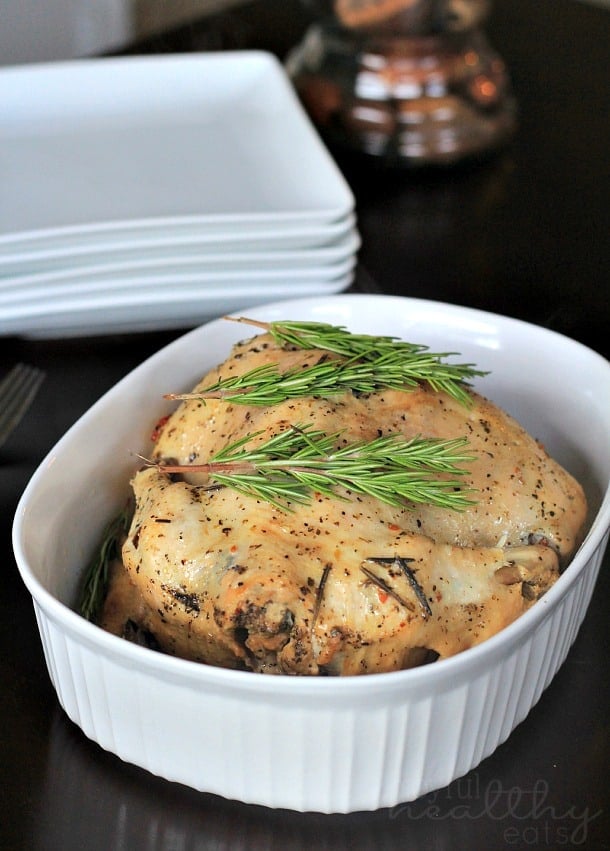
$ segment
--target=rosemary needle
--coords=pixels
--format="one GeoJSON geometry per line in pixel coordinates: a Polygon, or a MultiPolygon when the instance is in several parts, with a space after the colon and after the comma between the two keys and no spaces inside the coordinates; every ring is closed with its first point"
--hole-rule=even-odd
{"type": "Polygon", "coordinates": [[[342,433],[329,434],[311,428],[295,426],[274,435],[262,443],[249,447],[249,442],[259,437],[261,432],[250,434],[224,448],[207,463],[199,465],[177,465],[149,462],[165,473],[205,473],[214,485],[224,485],[247,495],[289,510],[291,503],[304,503],[310,501],[313,492],[335,497],[337,488],[353,494],[368,495],[393,506],[399,506],[408,502],[425,503],[456,510],[464,509],[473,502],[461,484],[461,478],[466,472],[460,465],[473,458],[465,453],[466,439],[406,438],[393,434],[380,437],[373,440],[348,443],[336,449],[342,433]]]}

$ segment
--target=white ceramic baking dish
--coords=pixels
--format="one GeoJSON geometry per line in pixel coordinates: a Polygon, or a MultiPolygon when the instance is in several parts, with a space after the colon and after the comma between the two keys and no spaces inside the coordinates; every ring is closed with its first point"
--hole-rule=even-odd
{"type": "Polygon", "coordinates": [[[264,320],[309,319],[345,325],[354,331],[390,334],[430,346],[434,351],[453,351],[491,374],[477,382],[477,389],[512,412],[583,483],[591,506],[590,527],[574,560],[550,591],[516,622],[485,643],[447,660],[404,672],[344,678],[275,677],[215,668],[165,656],[111,636],[80,617],[72,608],[83,569],[96,546],[103,526],[122,504],[137,460],[133,453],[146,450],[150,428],[170,403],[162,402],[162,393],[190,388],[211,365],[225,358],[232,342],[244,336],[244,327],[220,319],[189,333],[152,357],[110,391],[65,435],[40,466],[21,499],[14,524],[14,551],[23,580],[32,594],[49,673],[64,710],[86,735],[123,759],[170,780],[241,801],[305,811],[346,812],[392,806],[441,787],[470,770],[495,749],[527,715],[564,660],[584,618],[607,540],[610,521],[610,366],[604,358],[570,339],[519,321],[439,303],[391,297],[343,295],[278,303],[254,309],[248,315],[264,320]]]}

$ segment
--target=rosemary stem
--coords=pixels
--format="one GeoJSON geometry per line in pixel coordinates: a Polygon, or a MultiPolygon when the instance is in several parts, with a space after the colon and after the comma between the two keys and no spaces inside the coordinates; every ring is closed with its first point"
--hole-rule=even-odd
{"type": "Polygon", "coordinates": [[[237,317],[229,316],[228,315],[223,317],[225,320],[230,321],[241,324],[244,324],[259,328],[265,331],[269,331],[271,326],[269,322],[264,322],[241,316],[237,317]]]}

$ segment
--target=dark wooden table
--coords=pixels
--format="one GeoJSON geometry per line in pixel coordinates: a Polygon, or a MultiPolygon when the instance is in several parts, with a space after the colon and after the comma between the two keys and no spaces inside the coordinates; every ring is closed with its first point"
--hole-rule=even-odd
{"type": "MultiPolygon", "coordinates": [[[[606,557],[588,615],[564,666],[532,712],[502,747],[464,778],[420,800],[390,811],[334,816],[277,812],[227,801],[160,780],[113,757],[85,739],[59,709],[45,667],[30,599],[18,576],[10,545],[10,529],[17,501],[31,473],[68,427],[105,391],[142,360],[177,336],[175,332],[82,340],[40,341],[0,338],[0,369],[20,359],[42,366],[49,374],[35,405],[17,433],[0,452],[0,528],[4,558],[0,614],[0,705],[2,728],[0,751],[0,848],[54,851],[128,849],[405,849],[610,848],[610,740],[607,648],[610,644],[610,558],[606,557]]],[[[609,356],[610,311],[608,225],[610,125],[608,121],[610,12],[573,0],[496,0],[487,35],[509,65],[520,108],[520,127],[511,147],[482,164],[429,174],[388,172],[337,158],[355,192],[362,242],[356,289],[444,300],[519,317],[560,331],[609,356]]],[[[264,48],[284,57],[310,21],[296,0],[259,0],[133,47],[133,52],[264,48]]]]}

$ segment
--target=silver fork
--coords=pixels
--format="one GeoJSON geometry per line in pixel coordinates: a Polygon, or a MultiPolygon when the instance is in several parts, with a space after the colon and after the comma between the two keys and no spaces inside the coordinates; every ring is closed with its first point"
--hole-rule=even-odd
{"type": "Polygon", "coordinates": [[[4,378],[0,383],[0,447],[2,447],[21,420],[30,406],[37,393],[40,386],[44,380],[45,374],[42,370],[19,362],[4,378]]]}

